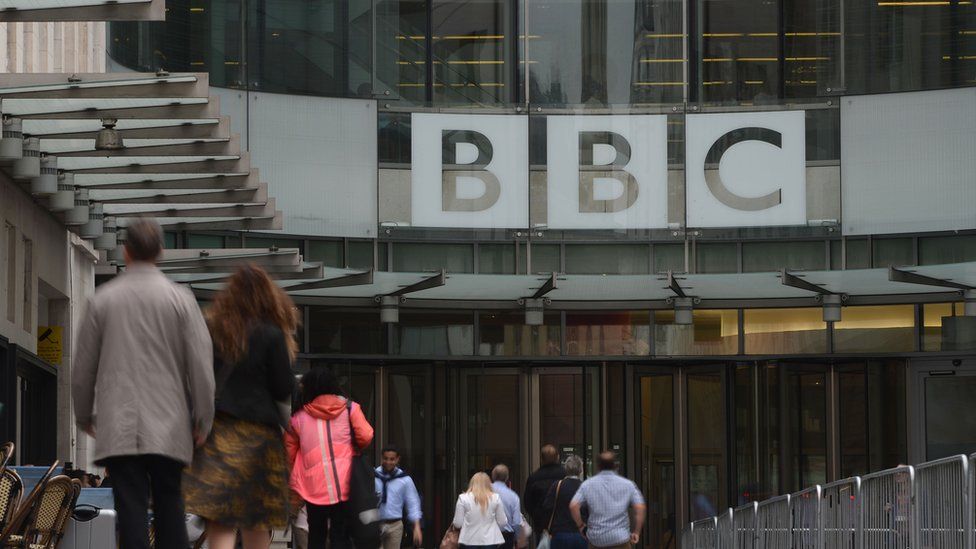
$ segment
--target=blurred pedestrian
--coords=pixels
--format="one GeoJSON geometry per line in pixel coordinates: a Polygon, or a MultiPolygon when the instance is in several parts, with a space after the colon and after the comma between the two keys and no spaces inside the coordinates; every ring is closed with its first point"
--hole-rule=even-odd
{"type": "Polygon", "coordinates": [[[491,476],[493,491],[498,494],[501,499],[506,515],[507,523],[502,529],[504,540],[501,549],[514,549],[521,525],[521,504],[518,496],[508,485],[510,472],[507,466],[503,464],[498,464],[493,468],[491,476]]]}
{"type": "Polygon", "coordinates": [[[379,517],[382,523],[381,536],[382,549],[400,549],[404,528],[404,517],[412,526],[412,536],[413,546],[418,547],[422,546],[422,535],[421,522],[422,518],[421,501],[413,479],[399,467],[400,461],[400,453],[395,447],[387,446],[381,452],[382,461],[380,467],[375,468],[376,490],[379,497],[379,517]]]}
{"type": "Polygon", "coordinates": [[[181,483],[183,467],[192,460],[194,443],[202,444],[210,431],[214,410],[214,385],[211,340],[204,320],[192,292],[171,282],[155,265],[163,246],[163,230],[154,220],[142,218],[129,225],[124,249],[125,271],[97,289],[89,304],[79,332],[72,374],[72,390],[77,426],[95,438],[95,463],[110,469],[121,544],[127,549],[149,549],[147,510],[151,494],[157,534],[156,547],[162,549],[184,549],[188,546],[181,483]]]}
{"type": "Polygon", "coordinates": [[[551,510],[551,514],[548,520],[546,528],[551,537],[550,544],[550,549],[587,549],[587,542],[577,528],[570,511],[570,503],[582,484],[583,462],[577,455],[569,455],[564,462],[563,466],[567,475],[553,485],[546,497],[545,506],[551,510]]]}
{"type": "Polygon", "coordinates": [[[291,468],[290,486],[305,501],[308,521],[308,545],[310,549],[325,549],[327,537],[332,549],[349,549],[352,545],[349,528],[350,517],[346,506],[349,496],[353,457],[373,441],[373,429],[366,419],[360,406],[343,396],[337,379],[327,367],[316,367],[305,374],[301,380],[302,392],[301,405],[291,417],[290,428],[286,433],[285,441],[291,468]]]}
{"type": "Polygon", "coordinates": [[[498,549],[505,541],[501,531],[508,523],[503,503],[499,495],[493,491],[489,476],[481,471],[473,475],[469,482],[468,490],[458,496],[452,526],[460,531],[458,540],[461,548],[480,549],[498,549]]]}
{"type": "Polygon", "coordinates": [[[536,532],[540,534],[545,528],[551,513],[551,508],[544,506],[546,496],[554,484],[565,477],[566,473],[563,467],[559,462],[559,454],[555,445],[547,444],[541,448],[541,466],[528,477],[523,494],[523,501],[529,518],[532,522],[536,532]]]}
{"type": "Polygon", "coordinates": [[[294,379],[291,367],[297,350],[295,336],[297,317],[293,302],[260,267],[249,265],[237,270],[217,296],[208,312],[209,324],[215,352],[216,414],[212,432],[204,445],[196,451],[193,462],[185,476],[187,511],[206,519],[206,535],[210,549],[233,549],[238,530],[245,549],[267,549],[271,542],[270,530],[286,528],[288,521],[288,466],[281,432],[289,417],[280,414],[278,402],[290,401],[294,379]]]}
{"type": "Polygon", "coordinates": [[[637,487],[633,482],[617,474],[616,454],[611,451],[605,451],[600,454],[597,462],[599,473],[582,483],[570,503],[570,511],[578,530],[587,540],[590,548],[599,548],[628,549],[638,544],[646,513],[646,502],[637,487]],[[584,506],[588,512],[588,519],[583,522],[582,511],[584,506]]]}

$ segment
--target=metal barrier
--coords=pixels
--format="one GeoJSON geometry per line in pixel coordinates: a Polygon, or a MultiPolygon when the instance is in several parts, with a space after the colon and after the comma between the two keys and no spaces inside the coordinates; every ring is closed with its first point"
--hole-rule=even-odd
{"type": "Polygon", "coordinates": [[[862,477],[861,490],[862,499],[860,509],[860,536],[859,549],[912,549],[918,546],[915,542],[917,531],[914,503],[914,468],[910,466],[902,466],[862,477]]]}
{"type": "Polygon", "coordinates": [[[733,531],[733,549],[754,549],[756,545],[756,525],[758,502],[752,502],[733,509],[733,523],[732,527],[733,531]]]}
{"type": "Polygon", "coordinates": [[[945,549],[967,549],[967,541],[971,534],[973,521],[969,506],[970,496],[969,461],[965,456],[960,455],[929,462],[915,467],[916,516],[918,523],[918,546],[945,549]]]}
{"type": "Polygon", "coordinates": [[[834,549],[855,549],[857,543],[858,511],[860,507],[860,494],[861,480],[858,476],[833,482],[823,486],[821,496],[822,537],[825,548],[834,549]]]}
{"type": "Polygon", "coordinates": [[[768,499],[758,504],[756,519],[756,549],[786,549],[790,548],[791,523],[790,494],[768,499]]]}
{"type": "Polygon", "coordinates": [[[690,535],[691,539],[691,544],[687,546],[690,549],[715,549],[717,542],[717,521],[716,517],[709,517],[711,518],[701,519],[692,523],[690,535]]]}
{"type": "Polygon", "coordinates": [[[790,500],[791,513],[792,543],[792,549],[822,549],[821,487],[817,485],[791,495],[790,500]]]}

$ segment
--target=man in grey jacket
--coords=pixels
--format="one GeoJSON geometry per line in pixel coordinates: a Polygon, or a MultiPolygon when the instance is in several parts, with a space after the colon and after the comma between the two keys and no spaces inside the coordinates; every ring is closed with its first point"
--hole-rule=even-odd
{"type": "Polygon", "coordinates": [[[91,300],[79,331],[72,375],[74,406],[78,427],[95,438],[95,461],[108,469],[112,479],[122,547],[129,549],[149,549],[147,517],[150,494],[153,500],[157,549],[184,549],[188,546],[181,486],[182,470],[192,459],[194,445],[202,445],[209,433],[214,415],[214,384],[212,346],[207,327],[192,293],[168,280],[155,264],[162,250],[163,235],[160,225],[151,219],[139,219],[127,228],[125,251],[126,271],[99,288],[91,300]]]}

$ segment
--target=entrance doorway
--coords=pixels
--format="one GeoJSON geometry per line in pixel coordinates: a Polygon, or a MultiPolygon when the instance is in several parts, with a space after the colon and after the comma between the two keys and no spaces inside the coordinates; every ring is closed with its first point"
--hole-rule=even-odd
{"type": "Polygon", "coordinates": [[[976,416],[972,412],[973,402],[976,402],[976,365],[970,362],[944,360],[913,363],[915,379],[913,386],[916,424],[920,436],[914,437],[915,442],[914,453],[918,461],[932,460],[957,454],[971,454],[976,452],[976,416]]]}

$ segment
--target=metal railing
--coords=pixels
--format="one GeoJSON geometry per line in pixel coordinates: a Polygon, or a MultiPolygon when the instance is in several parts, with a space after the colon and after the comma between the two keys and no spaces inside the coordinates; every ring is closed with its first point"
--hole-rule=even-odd
{"type": "Polygon", "coordinates": [[[862,476],[845,479],[729,509],[717,516],[695,521],[682,530],[680,549],[976,549],[976,454],[969,456],[959,455],[911,466],[902,466],[862,476]]]}

